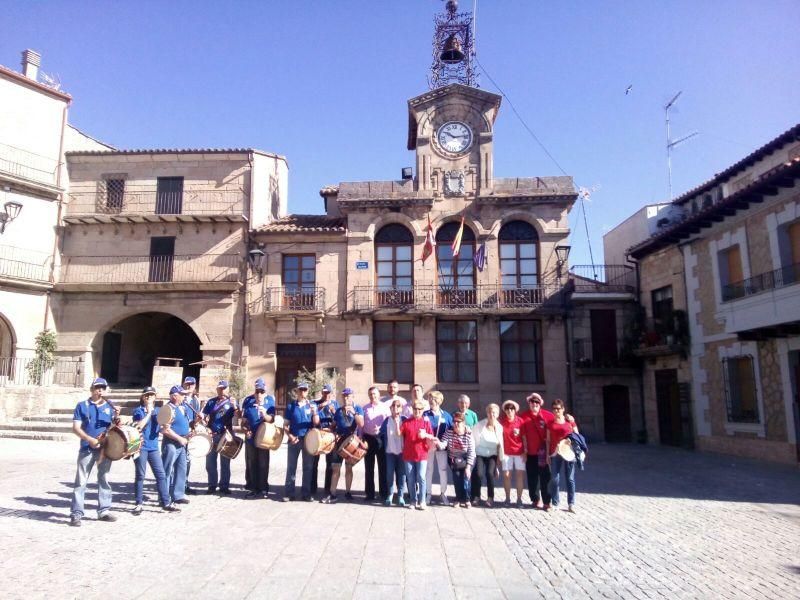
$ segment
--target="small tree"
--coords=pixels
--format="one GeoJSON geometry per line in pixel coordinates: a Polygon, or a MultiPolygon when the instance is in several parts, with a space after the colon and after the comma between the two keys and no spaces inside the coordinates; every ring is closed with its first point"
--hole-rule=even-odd
{"type": "Polygon", "coordinates": [[[246,383],[244,374],[241,368],[236,367],[232,367],[228,378],[229,390],[231,397],[241,400],[246,392],[246,383]]]}
{"type": "Polygon", "coordinates": [[[33,385],[42,385],[45,373],[54,366],[55,362],[54,354],[57,344],[57,340],[56,333],[48,329],[39,333],[35,339],[35,355],[27,367],[28,374],[33,385]]]}
{"type": "MultiPolygon", "coordinates": [[[[344,379],[336,368],[327,368],[317,369],[312,372],[303,367],[298,372],[295,380],[295,384],[300,381],[305,381],[309,386],[309,398],[315,398],[320,396],[322,388],[326,383],[332,386],[335,394],[339,383],[343,383],[344,379]]],[[[293,388],[289,393],[293,399],[295,396],[293,388]]]]}

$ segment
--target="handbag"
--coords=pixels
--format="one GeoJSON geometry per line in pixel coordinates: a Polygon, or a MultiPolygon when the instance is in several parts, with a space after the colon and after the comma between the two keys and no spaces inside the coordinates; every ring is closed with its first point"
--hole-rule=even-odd
{"type": "Polygon", "coordinates": [[[452,459],[452,468],[455,470],[463,470],[467,468],[468,464],[466,457],[456,457],[452,459]]]}

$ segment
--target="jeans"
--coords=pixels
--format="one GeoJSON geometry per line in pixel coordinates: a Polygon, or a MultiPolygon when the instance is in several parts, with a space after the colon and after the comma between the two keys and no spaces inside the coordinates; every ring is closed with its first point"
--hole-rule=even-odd
{"type": "MultiPolygon", "coordinates": [[[[332,476],[332,470],[333,460],[336,455],[336,448],[334,450],[325,455],[325,463],[324,486],[323,490],[326,494],[330,491],[332,476]]],[[[316,494],[318,489],[318,466],[322,456],[315,456],[313,461],[310,488],[312,495],[316,494]]]]}
{"type": "Polygon", "coordinates": [[[310,497],[311,493],[310,489],[313,461],[313,456],[305,450],[304,438],[298,438],[297,444],[287,444],[287,465],[284,496],[293,497],[296,489],[296,478],[297,464],[300,456],[302,453],[302,484],[301,491],[303,498],[310,497]]]}
{"type": "Polygon", "coordinates": [[[575,482],[575,461],[567,462],[561,456],[557,455],[551,458],[551,463],[550,467],[551,471],[550,491],[553,507],[558,506],[559,502],[559,490],[560,476],[563,464],[566,476],[568,505],[575,505],[575,493],[576,489],[575,482]]]}
{"type": "Polygon", "coordinates": [[[206,468],[208,476],[208,489],[216,489],[218,483],[221,490],[228,490],[230,484],[231,472],[230,465],[231,461],[226,457],[219,455],[221,467],[221,477],[218,476],[217,461],[218,453],[216,450],[216,443],[220,440],[215,436],[211,451],[206,457],[206,468]]]}
{"type": "Polygon", "coordinates": [[[246,443],[245,448],[246,473],[250,484],[250,491],[258,493],[269,493],[269,484],[268,480],[269,474],[270,451],[268,450],[256,447],[254,444],[246,443]]]}
{"type": "Polygon", "coordinates": [[[490,501],[494,499],[494,473],[497,466],[497,456],[488,457],[476,456],[476,463],[473,469],[470,485],[471,487],[471,496],[472,500],[480,500],[481,492],[482,479],[485,480],[487,491],[487,497],[490,501]]]}
{"type": "Polygon", "coordinates": [[[541,467],[538,463],[538,455],[528,455],[526,461],[526,468],[530,498],[533,504],[537,504],[540,499],[540,493],[544,505],[550,505],[551,499],[549,488],[551,477],[550,468],[546,464],[541,467]]]}
{"type": "Polygon", "coordinates": [[[402,499],[406,491],[406,477],[404,464],[402,454],[385,453],[386,462],[387,491],[387,498],[391,499],[394,494],[398,493],[398,500],[402,499]]]}
{"type": "MultiPolygon", "coordinates": [[[[70,515],[74,517],[83,517],[85,492],[89,476],[94,465],[99,460],[100,450],[86,449],[79,450],[77,461],[77,468],[72,498],[70,515]]],[[[107,477],[111,464],[110,459],[106,458],[98,464],[97,478],[98,484],[98,517],[109,511],[111,505],[112,493],[107,477]]]]}
{"type": "Polygon", "coordinates": [[[421,461],[405,461],[406,481],[408,488],[410,503],[413,505],[425,503],[426,495],[426,476],[427,460],[421,461]]]}
{"type": "Polygon", "coordinates": [[[385,499],[387,493],[386,459],[385,450],[380,446],[378,437],[366,434],[362,437],[368,446],[367,452],[364,458],[365,474],[365,495],[368,500],[375,499],[375,493],[374,470],[376,459],[378,464],[378,475],[379,495],[381,499],[385,499]]]}
{"type": "Polygon", "coordinates": [[[471,497],[470,488],[470,478],[466,474],[468,469],[458,469],[452,468],[453,478],[457,502],[465,502],[470,501],[471,497]]]}
{"type": "Polygon", "coordinates": [[[448,454],[446,450],[431,449],[428,452],[426,478],[427,497],[429,501],[432,494],[432,489],[434,469],[438,467],[440,490],[440,494],[444,496],[447,492],[449,464],[448,463],[448,454]]]}
{"type": "Polygon", "coordinates": [[[160,452],[156,449],[152,450],[145,450],[143,449],[135,460],[135,494],[136,504],[143,504],[143,493],[144,481],[146,474],[147,464],[149,463],[153,474],[155,478],[159,497],[159,501],[162,507],[167,506],[170,502],[169,493],[166,476],[160,452]]]}
{"type": "Polygon", "coordinates": [[[172,441],[166,440],[162,442],[162,458],[167,480],[169,490],[169,494],[172,502],[183,499],[185,495],[187,471],[187,454],[186,447],[172,441]]]}

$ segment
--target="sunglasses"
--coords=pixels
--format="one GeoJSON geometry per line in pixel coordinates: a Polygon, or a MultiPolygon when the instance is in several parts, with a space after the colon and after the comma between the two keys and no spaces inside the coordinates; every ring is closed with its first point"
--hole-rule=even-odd
{"type": "Polygon", "coordinates": [[[514,411],[517,410],[513,407],[507,407],[503,410],[508,411],[514,411]]]}

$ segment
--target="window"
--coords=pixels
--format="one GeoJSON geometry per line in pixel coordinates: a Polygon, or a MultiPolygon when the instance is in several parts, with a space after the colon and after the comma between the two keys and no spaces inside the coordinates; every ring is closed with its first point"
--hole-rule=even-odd
{"type": "Polygon", "coordinates": [[[502,286],[501,305],[512,306],[534,304],[540,302],[538,286],[539,279],[538,270],[538,235],[532,225],[522,221],[512,221],[503,226],[499,233],[499,242],[501,281],[502,286]]]}
{"type": "Polygon", "coordinates": [[[779,277],[776,287],[788,285],[795,283],[800,282],[800,220],[795,220],[779,227],[778,232],[778,237],[781,265],[779,277]]]}
{"type": "Polygon", "coordinates": [[[401,383],[413,383],[413,321],[380,321],[374,323],[373,338],[373,344],[374,380],[378,382],[388,382],[395,378],[401,383]]]}
{"type": "Polygon", "coordinates": [[[475,248],[475,237],[473,232],[468,226],[464,227],[459,255],[454,258],[452,254],[452,245],[460,226],[460,222],[449,222],[438,229],[436,236],[436,252],[438,280],[437,302],[441,305],[457,307],[475,305],[476,301],[475,292],[475,266],[473,260],[475,248]]]}
{"type": "Polygon", "coordinates": [[[541,325],[540,321],[526,320],[515,321],[505,320],[499,323],[501,354],[502,383],[506,384],[525,383],[543,383],[541,325]]]}
{"type": "Polygon", "coordinates": [[[116,178],[105,180],[106,194],[106,203],[105,207],[108,212],[119,212],[123,209],[124,203],[125,181],[124,179],[116,178]]]}
{"type": "Polygon", "coordinates": [[[740,245],[736,244],[729,247],[723,250],[718,253],[718,263],[720,280],[720,284],[722,292],[721,296],[723,301],[741,297],[744,295],[743,275],[740,245]]]}
{"type": "Polygon", "coordinates": [[[282,266],[283,307],[298,310],[315,308],[315,283],[316,261],[315,255],[283,255],[282,266]]]}
{"type": "Polygon", "coordinates": [[[377,295],[378,306],[387,305],[404,305],[413,304],[413,236],[407,228],[398,224],[391,224],[379,229],[375,240],[377,295]]]}
{"type": "Polygon", "coordinates": [[[151,237],[149,260],[149,282],[169,282],[173,280],[173,271],[174,253],[175,237],[151,237]]]}
{"type": "Polygon", "coordinates": [[[474,383],[478,381],[477,370],[477,323],[473,321],[438,321],[436,330],[437,350],[437,374],[439,382],[460,383],[474,383]]]}
{"type": "Polygon", "coordinates": [[[653,328],[655,332],[661,335],[665,335],[673,333],[673,291],[670,285],[651,291],[653,322],[653,328]]]}
{"type": "Polygon", "coordinates": [[[183,185],[184,181],[183,177],[159,177],[157,180],[156,205],[155,214],[181,214],[182,210],[183,190],[183,185]]]}
{"type": "Polygon", "coordinates": [[[740,423],[760,423],[756,389],[753,356],[745,356],[731,357],[723,359],[723,373],[725,388],[728,421],[740,423]]]}

